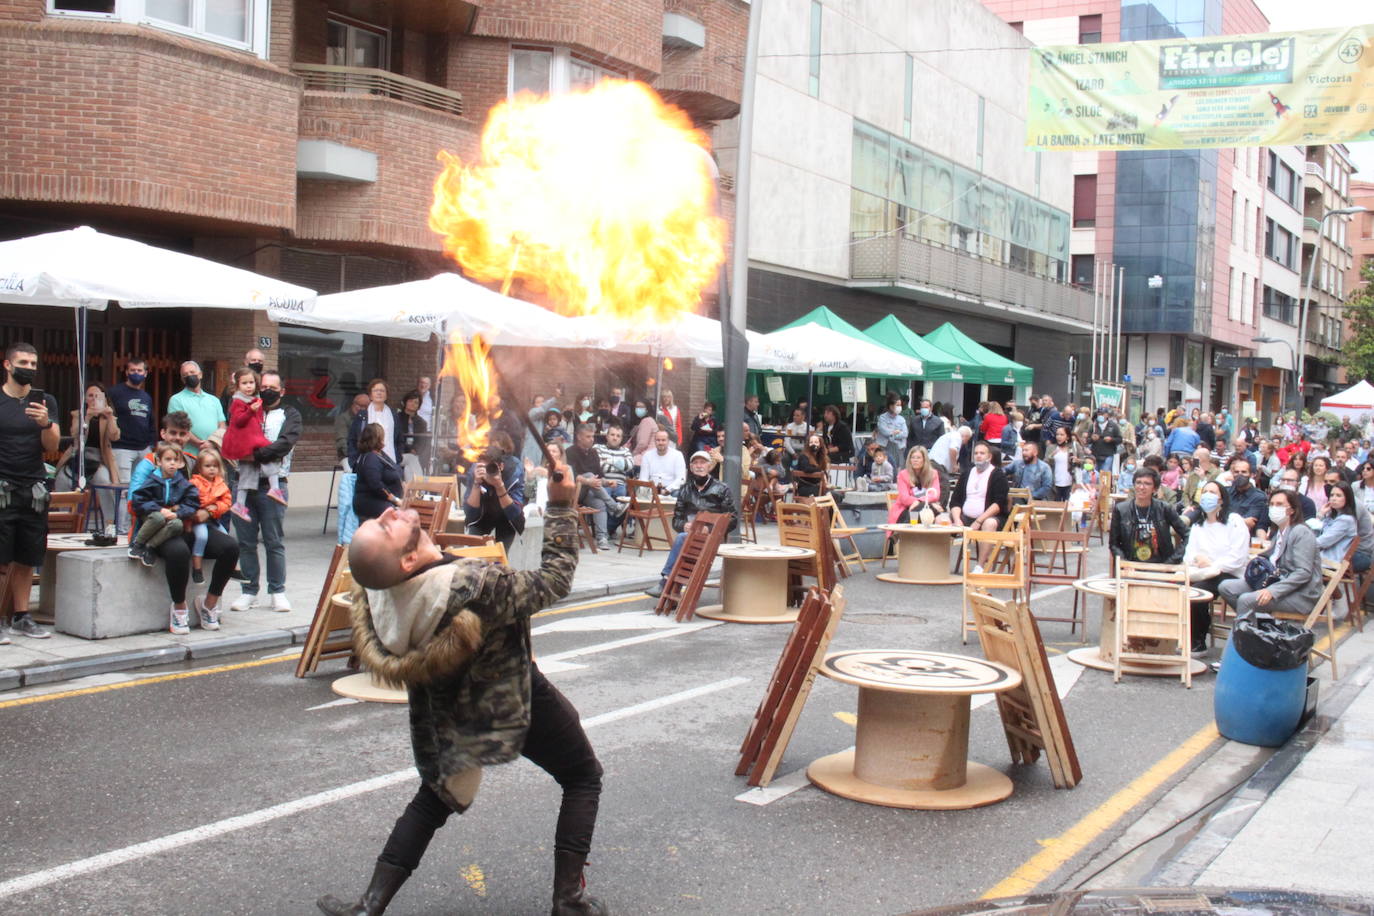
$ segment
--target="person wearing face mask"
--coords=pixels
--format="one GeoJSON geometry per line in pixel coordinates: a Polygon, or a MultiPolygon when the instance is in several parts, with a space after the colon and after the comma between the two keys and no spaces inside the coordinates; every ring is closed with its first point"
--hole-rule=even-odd
{"type": "Polygon", "coordinates": [[[1111,471],[1117,450],[1121,442],[1121,432],[1117,423],[1108,417],[1106,410],[1099,408],[1092,426],[1088,434],[1090,450],[1098,470],[1111,471]]]}
{"type": "MultiPolygon", "coordinates": [[[[252,370],[260,377],[265,368],[265,357],[262,350],[255,348],[251,348],[244,355],[242,366],[252,370]]],[[[221,392],[220,399],[226,418],[230,413],[231,402],[236,389],[231,379],[230,383],[221,392]]]]}
{"type": "Polygon", "coordinates": [[[658,423],[649,413],[647,401],[640,399],[634,400],[630,430],[629,445],[634,462],[636,477],[645,453],[654,448],[654,437],[658,430],[658,423]]]}
{"type": "Polygon", "coordinates": [[[283,529],[293,450],[303,431],[302,417],[296,408],[282,403],[283,389],[281,376],[273,369],[262,373],[259,392],[263,413],[263,432],[268,444],[252,450],[252,461],[259,469],[278,465],[278,481],[282,494],[282,502],[269,497],[269,480],[260,473],[257,488],[246,492],[246,504],[250,518],[235,517],[233,523],[239,547],[239,563],[243,575],[242,594],[230,606],[231,611],[244,611],[252,607],[259,593],[260,571],[257,549],[261,539],[266,563],[267,595],[264,606],[283,613],[292,610],[285,591],[287,571],[283,529]]]}
{"type": "MultiPolygon", "coordinates": [[[[111,441],[113,460],[120,482],[128,482],[136,463],[157,441],[157,415],[152,397],[145,389],[148,372],[146,360],[132,357],[125,365],[125,381],[111,387],[107,394],[109,404],[113,409],[119,436],[111,441]]],[[[118,522],[118,534],[126,534],[130,520],[121,513],[118,522]]]]}
{"type": "Polygon", "coordinates": [[[198,455],[200,447],[214,437],[221,437],[227,425],[226,415],[219,399],[202,389],[203,374],[200,365],[193,360],[181,363],[180,373],[184,389],[170,398],[167,412],[184,412],[191,420],[191,434],[185,447],[185,452],[193,457],[198,455]]]}
{"type": "Polygon", "coordinates": [[[1232,512],[1244,521],[1250,533],[1263,533],[1269,529],[1266,495],[1253,483],[1253,466],[1247,457],[1236,457],[1231,460],[1228,470],[1231,481],[1226,493],[1232,512]]]}
{"type": "Polygon", "coordinates": [[[593,408],[593,402],[589,394],[579,394],[574,410],[577,423],[587,423],[592,421],[595,415],[593,408]]]}
{"type": "Polygon", "coordinates": [[[932,402],[928,399],[922,399],[919,403],[919,407],[909,426],[907,442],[909,446],[921,446],[930,451],[938,440],[945,434],[945,426],[939,417],[935,415],[932,409],[932,402]]]}
{"type": "MultiPolygon", "coordinates": [[[[949,520],[953,525],[971,530],[996,531],[1004,524],[1010,510],[1008,480],[996,463],[993,448],[985,442],[979,442],[972,450],[973,465],[969,471],[961,476],[954,488],[950,501],[949,520]]],[[[984,544],[980,549],[979,564],[973,572],[981,574],[990,558],[993,544],[984,544]]]]}
{"type": "Polygon", "coordinates": [[[1271,560],[1279,579],[1261,588],[1254,588],[1243,579],[1235,579],[1221,583],[1219,592],[1224,601],[1236,611],[1237,620],[1259,613],[1272,614],[1285,613],[1308,614],[1322,595],[1323,583],[1316,534],[1301,521],[1302,509],[1296,491],[1282,490],[1271,494],[1269,501],[1269,515],[1273,533],[1270,544],[1259,554],[1271,560]]]}
{"type": "Polygon", "coordinates": [[[711,475],[713,459],[705,450],[698,450],[692,455],[688,465],[689,473],[686,481],[678,491],[672,522],[673,529],[677,533],[662,570],[660,582],[645,591],[652,597],[660,597],[686,538],[686,525],[700,512],[722,513],[729,516],[728,531],[734,531],[739,521],[738,505],[729,487],[711,475]]]}
{"type": "Polygon", "coordinates": [[[1194,656],[1204,655],[1208,649],[1206,639],[1211,625],[1210,604],[1217,594],[1222,583],[1243,574],[1248,558],[1250,539],[1249,530],[1241,516],[1233,513],[1227,491],[1215,480],[1204,485],[1199,498],[1199,513],[1190,526],[1183,562],[1189,568],[1189,584],[1208,593],[1207,598],[1191,601],[1191,648],[1194,656]]]}
{"type": "Polygon", "coordinates": [[[886,407],[883,413],[878,417],[872,441],[885,450],[887,455],[905,455],[909,432],[906,420],[901,414],[901,397],[895,392],[889,392],[886,399],[886,407]]]}
{"type": "Polygon", "coordinates": [[[1293,493],[1297,496],[1303,520],[1316,517],[1317,508],[1310,498],[1300,493],[1299,486],[1303,476],[1296,468],[1284,468],[1280,474],[1274,481],[1271,492],[1287,491],[1293,493]]]}

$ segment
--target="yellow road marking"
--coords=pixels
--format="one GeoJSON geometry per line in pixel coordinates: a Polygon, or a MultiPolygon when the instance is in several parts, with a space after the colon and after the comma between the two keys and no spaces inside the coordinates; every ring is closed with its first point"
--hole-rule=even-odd
{"type": "MultiPolygon", "coordinates": [[[[117,683],[76,689],[14,699],[0,702],[0,710],[15,707],[79,696],[91,695],[138,686],[150,685],[267,665],[284,661],[296,661],[300,653],[293,654],[187,671],[171,673],[117,683]]],[[[633,595],[576,605],[556,610],[540,612],[536,617],[550,616],[645,599],[645,595],[633,595]]]]}
{"type": "Polygon", "coordinates": [[[77,696],[90,695],[132,687],[163,683],[230,671],[252,668],[287,661],[296,661],[299,657],[299,652],[294,654],[261,659],[194,670],[172,673],[118,683],[70,690],[4,701],[0,701],[0,709],[4,709],[77,696]]]}
{"type": "Polygon", "coordinates": [[[857,716],[853,713],[842,711],[838,711],[833,714],[835,718],[853,727],[857,726],[857,716]]]}
{"type": "Polygon", "coordinates": [[[1181,770],[1213,743],[1219,736],[1214,724],[1208,724],[1058,837],[1038,841],[1044,848],[1029,859],[1007,877],[982,895],[983,899],[1011,896],[1029,893],[1058,869],[1069,861],[1165,782],[1181,770]]]}
{"type": "Polygon", "coordinates": [[[487,892],[485,875],[478,864],[472,864],[460,869],[460,874],[463,879],[474,892],[480,897],[485,897],[487,892]]]}

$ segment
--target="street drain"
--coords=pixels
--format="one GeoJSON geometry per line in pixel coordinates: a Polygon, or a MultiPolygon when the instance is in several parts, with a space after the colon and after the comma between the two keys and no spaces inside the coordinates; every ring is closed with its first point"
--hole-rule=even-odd
{"type": "Polygon", "coordinates": [[[929,622],[926,618],[912,614],[896,614],[872,612],[864,613],[847,613],[842,616],[844,620],[857,623],[885,625],[924,625],[929,622]]]}

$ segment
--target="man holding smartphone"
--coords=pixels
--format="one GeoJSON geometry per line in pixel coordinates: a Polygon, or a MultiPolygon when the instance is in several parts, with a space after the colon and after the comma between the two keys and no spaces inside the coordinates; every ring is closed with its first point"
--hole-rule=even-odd
{"type": "MultiPolygon", "coordinates": [[[[145,389],[148,370],[146,360],[132,357],[125,365],[125,382],[112,386],[109,390],[109,400],[114,410],[119,436],[113,443],[113,453],[120,483],[128,484],[137,463],[157,442],[157,415],[152,397],[145,389]]],[[[118,534],[127,533],[130,521],[126,513],[119,513],[118,534]]]]}
{"type": "Polygon", "coordinates": [[[28,612],[33,568],[43,562],[46,550],[48,493],[43,453],[57,451],[60,430],[51,417],[58,411],[55,399],[32,387],[38,368],[37,351],[32,344],[17,342],[7,346],[3,363],[6,375],[0,390],[0,569],[7,570],[12,616],[0,629],[0,644],[8,644],[11,633],[32,638],[48,638],[51,634],[37,625],[28,612]]]}

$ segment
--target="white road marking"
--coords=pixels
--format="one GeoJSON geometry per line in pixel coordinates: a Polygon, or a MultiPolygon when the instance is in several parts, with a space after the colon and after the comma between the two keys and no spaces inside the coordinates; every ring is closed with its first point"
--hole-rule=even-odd
{"type": "MultiPolygon", "coordinates": [[[[170,851],[179,851],[190,845],[413,780],[417,777],[414,767],[407,768],[243,814],[0,882],[0,899],[170,851]]],[[[746,677],[734,677],[682,691],[582,720],[583,728],[591,728],[693,699],[748,682],[746,677]]]]}
{"type": "MultiPolygon", "coordinates": [[[[734,800],[758,806],[764,806],[810,785],[803,768],[771,781],[769,786],[752,788],[734,797],[734,800]]],[[[1062,701],[1072,689],[1085,669],[1062,654],[1050,659],[1050,668],[1055,678],[1056,690],[1062,701]]],[[[971,708],[976,709],[990,702],[995,698],[995,694],[980,694],[972,699],[971,708]]]]}
{"type": "Polygon", "coordinates": [[[676,628],[680,626],[671,616],[659,615],[649,611],[603,614],[559,619],[533,628],[530,635],[540,635],[553,632],[586,632],[610,630],[659,629],[676,628]]]}
{"type": "Polygon", "coordinates": [[[362,701],[352,698],[341,698],[335,700],[316,705],[317,706],[308,707],[306,711],[313,711],[323,709],[355,704],[362,701]]]}
{"type": "Polygon", "coordinates": [[[723,625],[724,621],[705,621],[682,625],[676,625],[671,629],[660,630],[632,637],[624,638],[538,657],[541,669],[546,662],[565,660],[608,651],[628,646],[681,635],[716,626],[723,625]]]}
{"type": "Polygon", "coordinates": [[[1033,601],[1038,599],[1044,597],[1064,591],[1072,587],[1069,585],[1061,585],[1039,591],[1030,595],[1029,600],[1033,601]]]}

